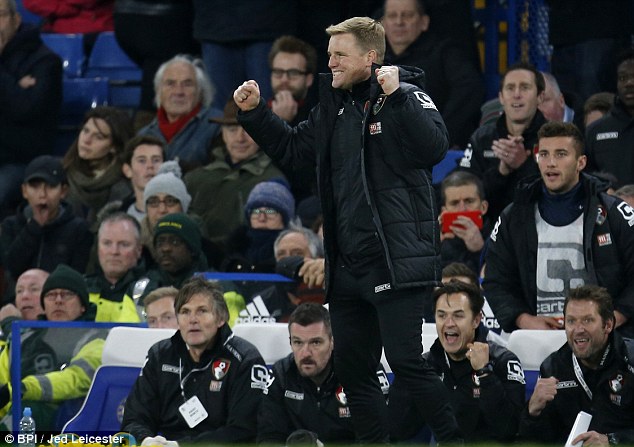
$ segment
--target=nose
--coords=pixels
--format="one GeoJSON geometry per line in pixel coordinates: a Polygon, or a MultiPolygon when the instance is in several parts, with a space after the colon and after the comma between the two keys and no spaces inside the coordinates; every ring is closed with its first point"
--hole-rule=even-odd
{"type": "Polygon", "coordinates": [[[333,68],[333,67],[337,66],[337,60],[335,56],[334,55],[330,55],[328,61],[328,66],[329,68],[333,68]]]}
{"type": "Polygon", "coordinates": [[[457,211],[467,211],[467,209],[466,205],[464,201],[460,201],[458,204],[457,209],[457,211]]]}

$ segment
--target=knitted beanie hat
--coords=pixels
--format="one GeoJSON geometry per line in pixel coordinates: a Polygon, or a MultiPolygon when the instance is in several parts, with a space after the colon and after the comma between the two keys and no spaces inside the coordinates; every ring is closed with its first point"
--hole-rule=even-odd
{"type": "Polygon", "coordinates": [[[247,222],[249,221],[252,210],[262,207],[267,207],[272,208],[282,214],[284,226],[287,227],[290,220],[295,217],[295,200],[288,187],[281,181],[271,181],[266,181],[258,183],[251,191],[246,202],[245,211],[247,222]]]}
{"type": "Polygon", "coordinates": [[[154,229],[154,245],[159,235],[168,233],[176,235],[183,239],[196,258],[201,254],[201,234],[197,225],[186,215],[182,213],[176,213],[164,216],[158,221],[154,229]]]}
{"type": "Polygon", "coordinates": [[[191,197],[188,192],[184,183],[181,179],[182,175],[180,167],[176,161],[166,161],[161,166],[156,176],[149,180],[144,189],[144,204],[151,197],[160,193],[169,195],[177,198],[180,202],[184,213],[187,212],[191,201],[191,197]]]}
{"type": "Polygon", "coordinates": [[[42,307],[44,308],[44,297],[49,290],[58,289],[63,289],[71,291],[78,295],[82,304],[85,308],[89,308],[89,297],[86,283],[82,275],[77,271],[65,264],[59,264],[53,272],[51,272],[43,285],[40,298],[42,307]]]}

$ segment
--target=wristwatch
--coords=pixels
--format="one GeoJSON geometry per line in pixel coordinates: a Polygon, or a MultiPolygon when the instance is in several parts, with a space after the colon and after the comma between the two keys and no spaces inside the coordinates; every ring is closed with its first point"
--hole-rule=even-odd
{"type": "Polygon", "coordinates": [[[487,363],[484,367],[480,369],[475,371],[475,375],[479,378],[481,378],[493,373],[493,367],[491,363],[487,363]]]}
{"type": "Polygon", "coordinates": [[[618,445],[619,443],[619,438],[617,434],[615,433],[607,433],[606,435],[608,439],[609,445],[618,445]]]}

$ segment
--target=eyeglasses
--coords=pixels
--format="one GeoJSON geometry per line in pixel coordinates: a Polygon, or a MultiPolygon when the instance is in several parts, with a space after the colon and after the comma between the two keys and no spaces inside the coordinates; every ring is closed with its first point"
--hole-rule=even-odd
{"type": "Polygon", "coordinates": [[[180,237],[172,236],[167,236],[161,235],[157,237],[155,244],[155,248],[159,248],[164,245],[168,245],[172,247],[180,247],[184,245],[184,241],[180,237]]]}
{"type": "Polygon", "coordinates": [[[285,75],[290,79],[297,79],[301,76],[305,76],[307,73],[306,71],[302,71],[298,69],[293,69],[285,70],[277,68],[273,68],[271,71],[273,77],[278,79],[283,77],[285,75]]]}
{"type": "Polygon", "coordinates": [[[55,292],[51,291],[52,292],[48,292],[44,295],[44,299],[48,301],[55,301],[58,296],[62,298],[63,301],[68,301],[75,297],[77,297],[77,294],[73,292],[69,291],[59,291],[55,292]]]}
{"type": "Polygon", "coordinates": [[[272,208],[257,208],[252,210],[250,216],[252,217],[259,218],[260,215],[264,215],[267,219],[275,216],[279,214],[280,213],[276,210],[272,208]]]}
{"type": "Polygon", "coordinates": [[[168,195],[162,200],[155,196],[148,198],[146,202],[146,206],[152,208],[158,208],[161,203],[168,207],[174,207],[180,204],[180,200],[172,196],[168,195]]]}

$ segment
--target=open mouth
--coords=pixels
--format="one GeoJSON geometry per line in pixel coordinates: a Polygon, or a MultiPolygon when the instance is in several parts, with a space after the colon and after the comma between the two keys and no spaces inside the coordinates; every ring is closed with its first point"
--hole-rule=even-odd
{"type": "Polygon", "coordinates": [[[444,332],[444,337],[448,344],[453,344],[457,343],[459,339],[459,335],[457,332],[451,331],[448,331],[444,332]]]}

